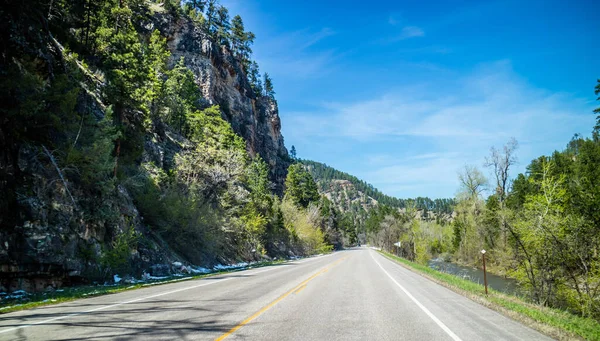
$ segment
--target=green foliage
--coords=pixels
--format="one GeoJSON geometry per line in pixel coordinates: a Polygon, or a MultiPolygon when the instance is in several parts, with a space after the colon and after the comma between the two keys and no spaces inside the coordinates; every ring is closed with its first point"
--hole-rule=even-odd
{"type": "Polygon", "coordinates": [[[263,92],[262,79],[261,81],[260,75],[259,68],[257,63],[253,61],[250,65],[249,68],[248,75],[250,83],[254,93],[260,96],[263,92]]]}
{"type": "MultiPolygon", "coordinates": [[[[595,126],[594,127],[593,135],[595,140],[596,140],[600,139],[600,107],[599,107],[595,109],[594,108],[594,113],[599,115],[597,117],[597,122],[595,126]]],[[[596,96],[599,96],[597,98],[600,102],[600,79],[597,79],[597,84],[594,91],[596,96]]]]}
{"type": "Polygon", "coordinates": [[[286,188],[285,193],[285,197],[299,207],[307,208],[310,203],[319,201],[319,195],[317,186],[311,174],[307,171],[304,168],[301,164],[293,164],[289,166],[285,184],[286,188]]]}
{"type": "Polygon", "coordinates": [[[263,83],[264,85],[264,96],[265,96],[273,100],[274,100],[274,97],[275,93],[272,81],[268,73],[264,73],[263,83]]]}
{"type": "Polygon", "coordinates": [[[573,334],[587,340],[600,340],[600,326],[599,322],[590,318],[584,318],[559,309],[552,309],[533,305],[522,299],[494,291],[493,289],[489,290],[489,294],[485,296],[483,285],[449,274],[437,271],[425,265],[414,263],[402,258],[383,252],[385,256],[431,278],[441,284],[461,294],[467,293],[487,302],[488,306],[501,312],[508,310],[517,313],[521,316],[560,329],[560,334],[552,335],[558,339],[568,339],[573,338],[573,334]]]}
{"type": "Polygon", "coordinates": [[[319,216],[317,206],[313,206],[306,208],[298,207],[295,203],[288,200],[283,200],[280,207],[283,215],[285,227],[290,233],[295,244],[306,254],[316,254],[331,251],[332,245],[326,244],[324,235],[318,225],[319,216]]]}
{"type": "Polygon", "coordinates": [[[249,165],[247,171],[247,186],[250,193],[249,196],[249,202],[247,207],[253,211],[266,216],[270,216],[272,213],[273,200],[271,190],[271,185],[268,178],[269,170],[268,166],[264,160],[260,156],[256,156],[249,165]]]}
{"type": "Polygon", "coordinates": [[[133,226],[129,225],[125,230],[118,233],[111,244],[111,248],[103,252],[100,262],[107,272],[107,273],[112,272],[123,274],[129,272],[131,266],[130,261],[131,253],[137,246],[140,235],[135,230],[133,226]]]}
{"type": "Polygon", "coordinates": [[[194,81],[194,75],[185,65],[183,56],[181,57],[177,64],[170,70],[165,73],[167,77],[163,85],[158,107],[159,116],[176,131],[186,134],[189,132],[188,116],[193,112],[199,109],[199,104],[201,97],[199,90],[194,81]]]}

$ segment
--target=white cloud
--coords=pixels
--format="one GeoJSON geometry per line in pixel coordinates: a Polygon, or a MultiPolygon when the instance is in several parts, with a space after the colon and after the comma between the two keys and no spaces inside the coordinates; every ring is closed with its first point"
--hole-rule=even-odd
{"type": "Polygon", "coordinates": [[[393,25],[391,26],[395,26],[400,23],[400,20],[395,17],[392,15],[390,15],[388,19],[388,24],[393,25]]]}
{"type": "Polygon", "coordinates": [[[402,40],[410,38],[418,37],[422,37],[425,36],[425,32],[420,27],[414,26],[407,26],[402,29],[401,33],[397,38],[398,40],[402,40]]]}
{"type": "Polygon", "coordinates": [[[322,76],[336,57],[335,50],[329,49],[314,51],[310,49],[327,38],[337,34],[330,28],[326,27],[316,31],[306,29],[283,33],[271,39],[264,41],[258,41],[257,45],[254,49],[256,53],[255,57],[262,69],[269,72],[272,76],[279,77],[283,79],[302,79],[312,77],[322,76]]]}
{"type": "Polygon", "coordinates": [[[533,86],[519,77],[508,60],[480,65],[467,76],[435,79],[428,83],[403,88],[371,99],[349,103],[324,103],[319,112],[286,114],[285,133],[295,141],[300,134],[305,141],[317,140],[322,144],[334,140],[361,147],[362,154],[346,155],[350,159],[358,159],[363,156],[372,168],[356,174],[385,192],[405,197],[402,192],[419,184],[432,191],[418,194],[435,196],[440,191],[452,195],[457,186],[456,171],[465,164],[474,164],[480,167],[491,146],[500,146],[514,136],[521,145],[517,155],[521,161],[515,171],[522,172],[529,161],[538,156],[564,147],[575,132],[589,135],[594,122],[593,107],[589,102],[565,93],[553,93],[533,86]],[[367,158],[375,145],[377,157],[367,158]]]}

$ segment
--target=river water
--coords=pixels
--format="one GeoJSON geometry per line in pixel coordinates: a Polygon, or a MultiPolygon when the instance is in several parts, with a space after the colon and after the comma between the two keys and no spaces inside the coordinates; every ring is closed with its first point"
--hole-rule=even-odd
{"type": "MultiPolygon", "coordinates": [[[[451,274],[483,285],[484,283],[484,279],[483,270],[478,268],[465,266],[443,261],[442,259],[433,259],[428,262],[429,267],[439,271],[451,274]]],[[[520,292],[518,284],[516,280],[488,273],[487,274],[488,287],[498,291],[510,294],[519,294],[520,292]]]]}

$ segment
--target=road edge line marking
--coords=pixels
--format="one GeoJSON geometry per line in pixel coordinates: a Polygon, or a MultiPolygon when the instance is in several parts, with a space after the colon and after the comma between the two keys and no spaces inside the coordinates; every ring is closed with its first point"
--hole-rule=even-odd
{"type": "MultiPolygon", "coordinates": [[[[65,315],[41,321],[26,324],[15,327],[0,330],[0,335],[8,332],[26,328],[54,321],[85,314],[110,308],[126,304],[134,303],[136,302],[177,292],[204,286],[230,279],[232,278],[224,278],[213,282],[207,283],[190,287],[178,289],[170,292],[162,293],[128,301],[101,307],[89,310],[65,315]]],[[[298,262],[289,262],[289,264],[301,264],[320,259],[327,256],[333,255],[333,253],[322,255],[324,256],[311,257],[301,260],[298,262]]],[[[277,269],[279,269],[278,266],[264,270],[251,273],[253,275],[277,269]]],[[[187,278],[179,281],[180,282],[187,280],[187,278]]],[[[193,278],[189,278],[189,280],[193,280],[193,278]]],[[[251,269],[247,269],[246,271],[251,269]]]]}
{"type": "Polygon", "coordinates": [[[336,265],[348,257],[348,255],[326,266],[296,286],[265,306],[255,313],[238,324],[222,335],[215,339],[215,341],[221,341],[228,337],[247,324],[258,317],[284,299],[296,291],[303,287],[306,287],[306,284],[315,278],[324,273],[331,267],[336,265]]]}
{"type": "Polygon", "coordinates": [[[374,257],[372,252],[369,252],[371,257],[384,273],[404,292],[419,308],[423,311],[443,330],[455,341],[462,341],[455,333],[440,320],[420,302],[406,289],[393,278],[374,257]]]}
{"type": "Polygon", "coordinates": [[[210,285],[224,281],[232,279],[232,277],[229,277],[221,279],[202,284],[161,293],[148,296],[127,301],[109,305],[104,306],[81,312],[73,313],[49,319],[15,327],[2,330],[0,330],[0,334],[6,333],[12,331],[23,329],[37,325],[44,324],[51,322],[89,313],[107,309],[123,305],[137,302],[149,299],[179,292],[196,288],[210,285]]]}

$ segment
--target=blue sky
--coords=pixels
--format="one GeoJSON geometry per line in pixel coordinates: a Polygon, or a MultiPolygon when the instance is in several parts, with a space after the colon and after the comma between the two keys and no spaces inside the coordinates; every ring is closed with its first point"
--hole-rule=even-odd
{"type": "Polygon", "coordinates": [[[600,1],[589,0],[557,1],[337,1],[221,0],[233,15],[240,13],[248,30],[255,32],[254,56],[263,71],[269,72],[275,85],[286,146],[295,145],[299,157],[319,161],[362,178],[387,194],[403,198],[420,196],[453,197],[458,189],[457,172],[467,163],[483,168],[483,162],[491,146],[501,146],[514,136],[519,143],[518,163],[512,174],[523,172],[531,159],[562,149],[576,132],[589,137],[595,118],[591,110],[600,104],[595,102],[593,89],[600,74],[600,19],[600,1]]]}

